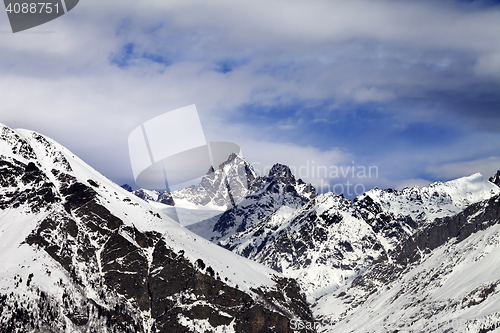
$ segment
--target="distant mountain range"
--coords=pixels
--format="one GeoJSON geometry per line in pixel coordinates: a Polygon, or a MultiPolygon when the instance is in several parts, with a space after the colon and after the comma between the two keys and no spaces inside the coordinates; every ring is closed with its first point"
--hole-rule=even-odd
{"type": "Polygon", "coordinates": [[[267,175],[259,176],[241,156],[233,154],[219,167],[209,170],[199,184],[172,193],[118,186],[94,170],[61,145],[35,132],[11,129],[0,124],[0,332],[390,332],[492,332],[500,330],[500,172],[487,180],[480,173],[447,182],[396,190],[372,189],[352,200],[331,193],[317,194],[313,186],[295,178],[288,166],[275,164],[267,175]],[[175,215],[180,224],[169,217],[175,215]]]}

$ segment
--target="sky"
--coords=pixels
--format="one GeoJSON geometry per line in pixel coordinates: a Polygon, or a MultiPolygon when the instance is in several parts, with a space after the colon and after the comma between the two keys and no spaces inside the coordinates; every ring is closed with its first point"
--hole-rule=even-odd
{"type": "Polygon", "coordinates": [[[320,192],[332,191],[352,197],[374,187],[399,189],[414,185],[423,186],[435,181],[445,181],[479,172],[488,178],[500,168],[500,4],[496,1],[347,1],[323,0],[223,1],[81,0],[73,10],[53,21],[17,34],[12,34],[6,13],[0,14],[0,122],[10,127],[35,130],[61,143],[107,177],[119,184],[134,184],[127,143],[129,134],[139,125],[168,111],[196,103],[206,140],[234,142],[240,146],[244,157],[263,175],[275,162],[289,165],[298,177],[314,184],[320,192]]]}

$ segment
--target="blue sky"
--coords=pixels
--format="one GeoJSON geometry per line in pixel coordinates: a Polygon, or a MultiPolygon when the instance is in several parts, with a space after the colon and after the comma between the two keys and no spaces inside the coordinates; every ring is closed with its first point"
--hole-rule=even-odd
{"type": "Polygon", "coordinates": [[[132,130],[145,121],[163,113],[190,104],[197,105],[207,139],[235,142],[241,146],[244,156],[262,172],[273,163],[280,162],[298,168],[309,165],[345,168],[377,166],[378,177],[351,179],[303,177],[315,184],[344,184],[348,180],[363,187],[399,188],[448,180],[478,172],[490,177],[500,166],[500,5],[495,1],[281,1],[146,1],[82,0],[75,9],[58,19],[23,33],[9,34],[7,15],[0,16],[0,81],[1,95],[0,122],[12,127],[33,129],[57,140],[117,183],[133,183],[126,139],[132,130]]]}

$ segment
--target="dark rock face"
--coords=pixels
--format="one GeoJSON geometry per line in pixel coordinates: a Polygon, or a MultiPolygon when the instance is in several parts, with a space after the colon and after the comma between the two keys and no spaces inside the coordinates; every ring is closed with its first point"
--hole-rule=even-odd
{"type": "Polygon", "coordinates": [[[165,191],[158,197],[157,201],[164,204],[171,206],[175,206],[175,202],[170,192],[166,191],[165,191]]]}
{"type": "Polygon", "coordinates": [[[500,170],[498,170],[496,174],[493,177],[489,178],[489,181],[497,185],[498,186],[500,186],[500,170]]]}
{"type": "Polygon", "coordinates": [[[421,251],[427,253],[449,241],[450,239],[455,238],[457,242],[461,242],[475,232],[486,229],[495,224],[500,223],[500,195],[496,195],[487,201],[471,205],[462,212],[454,216],[436,219],[434,223],[420,230],[401,245],[397,258],[397,262],[403,264],[414,262],[421,258],[421,251]]]}
{"type": "Polygon", "coordinates": [[[148,201],[156,201],[157,197],[154,197],[149,194],[143,189],[139,189],[132,192],[132,193],[142,199],[148,201]]]}
{"type": "Polygon", "coordinates": [[[198,319],[206,319],[213,326],[228,325],[235,319],[235,328],[237,332],[271,332],[273,327],[276,332],[291,332],[289,321],[294,313],[304,320],[311,320],[312,316],[307,304],[296,285],[291,282],[278,281],[278,289],[271,291],[255,290],[261,297],[266,299],[271,309],[266,308],[244,293],[226,285],[218,278],[209,274],[203,274],[192,266],[182,255],[169,250],[164,241],[160,240],[155,246],[151,271],[155,273],[149,276],[149,282],[152,316],[157,319],[154,328],[164,332],[188,332],[185,327],[178,323],[178,318],[183,317],[191,320],[198,319]],[[294,302],[285,301],[285,293],[288,298],[294,302]]]}
{"type": "Polygon", "coordinates": [[[295,182],[295,178],[290,169],[290,168],[285,165],[279,164],[275,164],[271,169],[268,176],[269,178],[273,178],[278,180],[283,183],[290,184],[296,183],[295,182]]]}
{"type": "Polygon", "coordinates": [[[16,208],[22,205],[28,205],[32,211],[39,212],[43,203],[52,204],[58,201],[56,197],[54,184],[45,176],[32,161],[27,165],[14,160],[10,161],[4,160],[0,162],[1,173],[0,180],[2,187],[13,188],[8,191],[0,199],[0,208],[3,209],[10,207],[16,208]]]}
{"type": "Polygon", "coordinates": [[[104,276],[105,284],[114,290],[123,295],[128,299],[132,299],[136,300],[138,308],[142,311],[148,311],[150,304],[149,295],[147,285],[148,261],[142,249],[129,241],[123,236],[119,234],[112,234],[107,241],[104,246],[101,253],[101,265],[104,276]]]}
{"type": "Polygon", "coordinates": [[[125,184],[121,185],[122,188],[129,192],[133,192],[133,190],[131,186],[127,184],[125,184]]]}
{"type": "Polygon", "coordinates": [[[393,213],[385,211],[381,205],[373,200],[370,196],[366,196],[358,200],[354,199],[353,204],[355,211],[354,215],[359,218],[367,222],[371,227],[375,233],[382,235],[387,239],[394,239],[401,243],[410,236],[409,230],[411,232],[418,228],[418,224],[409,215],[397,215],[393,213]]]}
{"type": "Polygon", "coordinates": [[[32,147],[16,133],[16,132],[9,128],[1,125],[0,132],[0,140],[1,140],[9,144],[12,152],[13,153],[20,156],[25,159],[35,159],[36,155],[32,147]]]}

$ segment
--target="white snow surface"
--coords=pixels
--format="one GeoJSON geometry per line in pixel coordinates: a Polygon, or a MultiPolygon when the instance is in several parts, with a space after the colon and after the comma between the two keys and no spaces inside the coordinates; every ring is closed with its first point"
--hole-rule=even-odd
{"type": "Polygon", "coordinates": [[[352,307],[358,298],[366,292],[359,288],[347,286],[321,298],[313,307],[320,332],[390,332],[398,330],[402,332],[447,332],[449,328],[453,332],[478,332],[482,329],[500,327],[500,225],[496,224],[488,229],[474,233],[461,243],[456,243],[454,239],[443,245],[406,270],[402,277],[386,285],[374,282],[373,292],[362,306],[352,307]]]}

